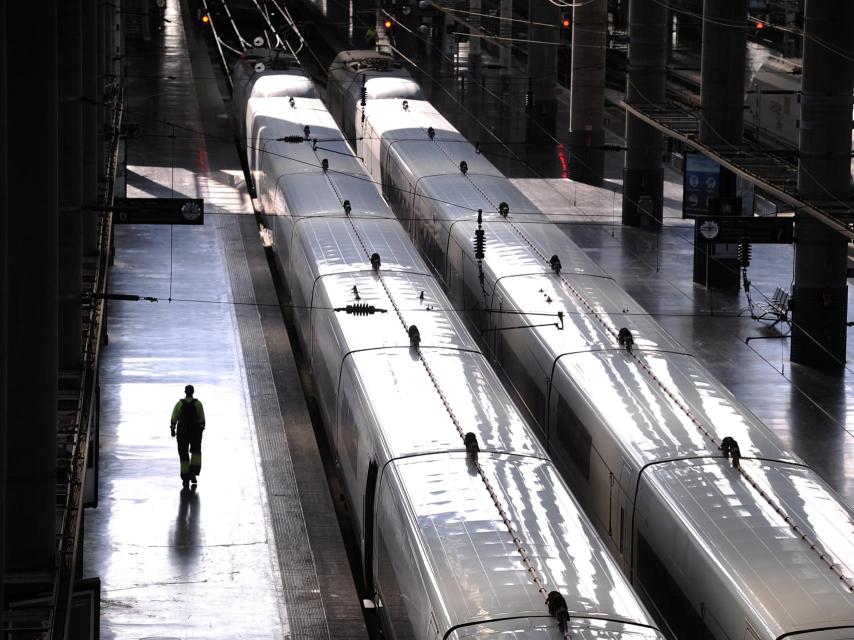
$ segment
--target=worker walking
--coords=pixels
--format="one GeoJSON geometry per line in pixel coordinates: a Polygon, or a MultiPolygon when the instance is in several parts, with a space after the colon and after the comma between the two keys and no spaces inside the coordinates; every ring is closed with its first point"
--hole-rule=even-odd
{"type": "Polygon", "coordinates": [[[177,442],[180,465],[180,472],[183,488],[187,489],[191,482],[194,489],[197,484],[197,476],[200,472],[202,463],[201,448],[202,434],[205,427],[205,417],[202,403],[193,397],[194,391],[193,385],[187,385],[184,390],[186,396],[177,402],[171,414],[170,427],[172,437],[176,437],[176,424],[177,426],[177,442]]]}

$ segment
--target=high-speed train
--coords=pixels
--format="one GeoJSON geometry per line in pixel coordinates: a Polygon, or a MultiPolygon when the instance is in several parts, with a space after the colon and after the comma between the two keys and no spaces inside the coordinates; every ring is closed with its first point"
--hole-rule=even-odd
{"type": "Polygon", "coordinates": [[[276,258],[289,286],[299,338],[314,375],[322,418],[340,473],[363,553],[366,587],[375,600],[387,637],[431,640],[449,638],[659,640],[664,638],[582,511],[444,293],[301,71],[293,68],[270,70],[257,65],[259,52],[238,64],[234,72],[236,116],[245,123],[247,160],[262,210],[272,231],[276,258]]]}
{"type": "Polygon", "coordinates": [[[328,87],[330,107],[414,241],[442,280],[454,308],[462,309],[518,401],[539,428],[540,439],[640,593],[678,639],[854,639],[854,512],[812,469],[790,451],[683,347],[554,225],[421,96],[419,87],[395,61],[370,51],[344,51],[332,62],[328,87]]]}

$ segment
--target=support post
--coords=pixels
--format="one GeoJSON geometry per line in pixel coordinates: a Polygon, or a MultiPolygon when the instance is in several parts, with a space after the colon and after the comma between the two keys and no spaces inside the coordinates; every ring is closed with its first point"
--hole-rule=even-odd
{"type": "Polygon", "coordinates": [[[8,288],[8,240],[7,225],[8,215],[7,198],[8,192],[7,165],[7,97],[8,93],[6,77],[6,2],[0,4],[0,629],[5,628],[5,544],[7,515],[7,435],[7,391],[8,351],[7,340],[8,288]]]}
{"type": "Polygon", "coordinates": [[[574,4],[572,28],[572,57],[570,115],[570,177],[575,180],[594,185],[600,185],[604,178],[604,98],[608,1],[604,0],[594,0],[574,4]]]}
{"type": "MultiPolygon", "coordinates": [[[[626,134],[626,152],[623,179],[622,223],[630,226],[645,225],[656,228],[661,226],[663,215],[663,136],[658,130],[627,113],[626,134]]],[[[629,6],[629,49],[627,65],[627,80],[626,103],[638,105],[660,104],[665,103],[667,10],[666,4],[655,0],[632,0],[629,6]]]]}
{"type": "Polygon", "coordinates": [[[556,83],[557,79],[557,46],[559,39],[559,31],[556,27],[559,23],[560,12],[559,7],[541,0],[529,0],[529,37],[531,41],[528,45],[528,75],[535,102],[529,113],[528,140],[536,140],[549,139],[549,135],[554,135],[557,111],[556,83]]]}
{"type": "MultiPolygon", "coordinates": [[[[850,155],[852,98],[854,87],[851,35],[854,31],[854,4],[846,2],[838,3],[825,0],[806,0],[805,27],[798,182],[799,194],[806,199],[851,199],[850,155]]],[[[796,218],[795,285],[793,294],[791,359],[795,362],[821,369],[838,370],[844,366],[846,355],[847,288],[846,284],[847,242],[841,235],[806,215],[798,214],[796,218]]]]}
{"type": "MultiPolygon", "coordinates": [[[[499,34],[502,39],[512,37],[512,24],[511,20],[513,15],[512,11],[513,7],[512,0],[500,0],[499,10],[500,14],[499,34]]],[[[502,75],[508,75],[512,74],[512,41],[508,40],[502,40],[499,57],[502,75]]]]}
{"type": "MultiPolygon", "coordinates": [[[[705,0],[703,10],[703,27],[701,61],[701,113],[699,141],[709,146],[727,150],[742,143],[743,135],[745,85],[746,33],[749,0],[705,0]]],[[[740,274],[735,253],[737,247],[703,242],[699,232],[700,220],[695,226],[695,238],[693,282],[710,287],[737,290],[740,285],[740,274]]],[[[719,202],[736,202],[736,175],[721,166],[718,193],[719,202]]]]}
{"type": "MultiPolygon", "coordinates": [[[[8,192],[8,209],[17,213],[7,217],[8,237],[15,239],[8,246],[8,271],[25,276],[8,280],[8,326],[14,329],[15,340],[8,342],[9,362],[15,362],[14,374],[7,379],[7,513],[15,516],[4,520],[6,531],[6,572],[54,573],[56,561],[55,510],[57,399],[57,366],[58,140],[57,3],[46,3],[39,7],[39,44],[32,46],[32,6],[25,3],[6,3],[8,21],[6,38],[7,86],[27,87],[27,100],[7,100],[7,121],[18,125],[7,129],[8,153],[16,161],[7,165],[8,184],[15,187],[8,192]],[[33,120],[32,104],[41,105],[38,126],[20,126],[33,120]],[[33,69],[38,69],[39,82],[33,82],[33,69]]],[[[13,595],[7,587],[7,598],[13,595]]]]}
{"type": "Polygon", "coordinates": [[[479,73],[481,66],[481,54],[482,44],[480,36],[481,18],[482,7],[481,0],[470,0],[470,4],[469,53],[469,65],[470,69],[475,75],[479,73]]]}
{"type": "Polygon", "coordinates": [[[82,336],[81,303],[83,238],[82,234],[83,172],[82,64],[82,27],[81,0],[65,0],[58,4],[60,22],[63,26],[60,47],[62,54],[59,58],[59,144],[62,151],[59,162],[60,207],[59,214],[59,355],[59,369],[80,369],[82,362],[82,336]]]}
{"type": "MultiPolygon", "coordinates": [[[[97,4],[92,0],[87,0],[82,3],[83,7],[82,24],[83,28],[82,95],[84,99],[82,104],[83,116],[83,159],[82,172],[84,205],[91,206],[97,204],[97,178],[100,140],[98,136],[98,111],[97,102],[101,100],[103,91],[99,91],[98,64],[98,35],[97,4]]],[[[82,214],[83,234],[83,252],[87,257],[96,254],[98,241],[97,226],[97,214],[93,211],[86,211],[82,214]]]]}

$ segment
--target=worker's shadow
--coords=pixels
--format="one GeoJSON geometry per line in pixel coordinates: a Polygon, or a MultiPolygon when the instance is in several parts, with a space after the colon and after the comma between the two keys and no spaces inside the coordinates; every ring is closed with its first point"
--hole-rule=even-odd
{"type": "Polygon", "coordinates": [[[200,500],[196,492],[185,489],[181,491],[178,512],[172,534],[172,553],[180,564],[191,565],[199,558],[201,550],[200,521],[200,500]]]}

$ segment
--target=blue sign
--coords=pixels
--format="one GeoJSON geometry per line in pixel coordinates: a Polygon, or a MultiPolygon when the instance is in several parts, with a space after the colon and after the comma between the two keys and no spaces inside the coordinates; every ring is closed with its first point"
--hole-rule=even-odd
{"type": "Polygon", "coordinates": [[[719,194],[720,172],[720,167],[718,163],[699,152],[687,151],[685,155],[685,160],[683,188],[683,218],[691,218],[698,215],[707,215],[711,214],[710,201],[717,198],[719,194]]]}

